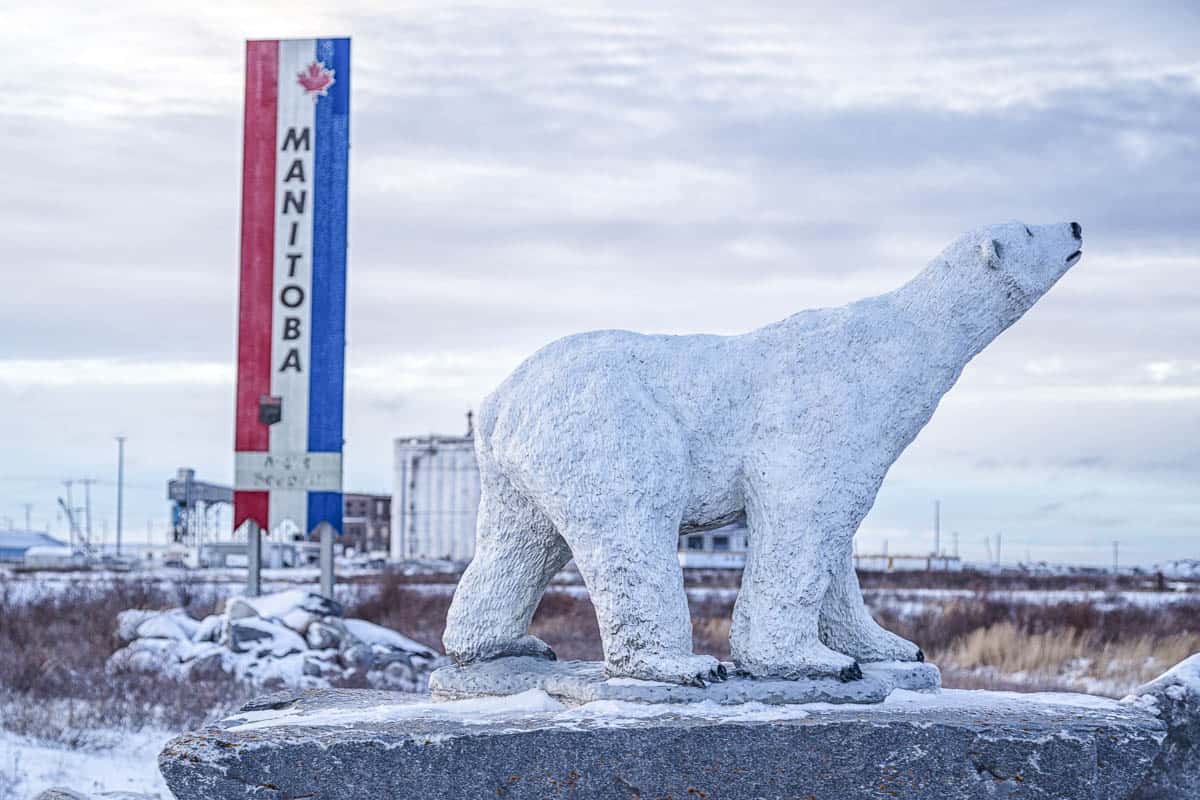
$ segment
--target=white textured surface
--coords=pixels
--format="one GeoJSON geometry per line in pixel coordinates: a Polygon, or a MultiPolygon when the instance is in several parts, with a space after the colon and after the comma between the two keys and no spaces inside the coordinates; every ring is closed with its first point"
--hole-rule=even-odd
{"type": "Polygon", "coordinates": [[[367,725],[414,719],[444,719],[468,725],[486,725],[507,721],[528,728],[535,725],[569,726],[598,722],[616,726],[637,724],[644,720],[667,716],[705,718],[723,721],[773,721],[805,718],[820,714],[884,714],[897,711],[922,712],[947,710],[961,712],[964,718],[1000,711],[1020,712],[1035,720],[1039,716],[1053,716],[1067,709],[1119,713],[1124,707],[1116,701],[1084,694],[995,692],[975,690],[943,690],[934,694],[896,688],[883,703],[850,706],[825,703],[775,705],[757,702],[728,705],[711,701],[666,705],[603,699],[578,705],[568,705],[539,688],[522,692],[504,696],[439,701],[416,697],[393,704],[349,705],[308,710],[299,704],[280,709],[235,712],[221,723],[234,732],[289,726],[321,727],[367,725]]]}
{"type": "Polygon", "coordinates": [[[936,691],[940,688],[940,672],[933,664],[909,662],[881,662],[863,665],[863,679],[845,682],[833,678],[765,679],[740,675],[728,664],[728,679],[702,688],[665,682],[606,676],[602,663],[577,661],[551,661],[530,657],[508,657],[490,661],[440,668],[430,676],[429,687],[434,698],[447,700],[493,695],[510,695],[536,688],[570,705],[604,700],[658,704],[668,703],[685,705],[703,702],[731,705],[758,702],[770,705],[817,703],[879,703],[896,689],[936,691]]]}
{"type": "Polygon", "coordinates": [[[429,648],[395,631],[364,620],[347,618],[342,620],[342,624],[349,633],[356,639],[371,645],[378,645],[423,655],[432,659],[436,654],[429,648]]]}
{"type": "Polygon", "coordinates": [[[675,547],[679,531],[719,526],[745,512],[750,528],[749,553],[731,636],[733,658],[740,668],[758,676],[811,677],[840,674],[858,661],[914,660],[919,648],[876,625],[866,610],[851,562],[851,541],[891,465],[922,428],[969,360],[1034,304],[1074,262],[1081,243],[1069,223],[1030,228],[1016,222],[974,230],[957,239],[912,280],[893,292],[838,308],[805,311],[742,336],[652,336],[601,330],[552,342],[521,365],[481,406],[475,440],[482,484],[475,557],[455,592],[444,639],[447,651],[462,663],[511,655],[550,655],[547,646],[526,632],[546,583],[573,554],[595,604],[609,674],[691,684],[715,677],[716,659],[691,653],[691,624],[675,547]]]}
{"type": "Polygon", "coordinates": [[[1124,698],[1124,702],[1140,702],[1151,707],[1157,705],[1156,692],[1166,693],[1171,700],[1180,701],[1189,693],[1200,699],[1200,652],[1183,660],[1156,678],[1140,687],[1132,694],[1124,698]]]}

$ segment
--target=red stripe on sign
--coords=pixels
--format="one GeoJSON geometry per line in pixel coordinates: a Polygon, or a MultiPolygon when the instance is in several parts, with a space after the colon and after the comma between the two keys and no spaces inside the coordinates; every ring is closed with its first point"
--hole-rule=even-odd
{"type": "Polygon", "coordinates": [[[246,520],[254,520],[262,530],[268,530],[269,502],[269,492],[263,491],[234,491],[234,518],[233,527],[236,531],[246,520]]]}
{"type": "MultiPolygon", "coordinates": [[[[247,43],[244,132],[237,384],[236,451],[266,451],[269,446],[269,428],[259,421],[259,400],[270,393],[270,374],[274,245],[278,69],[278,41],[253,41],[247,43]]],[[[261,522],[265,523],[265,495],[261,522]]]]}

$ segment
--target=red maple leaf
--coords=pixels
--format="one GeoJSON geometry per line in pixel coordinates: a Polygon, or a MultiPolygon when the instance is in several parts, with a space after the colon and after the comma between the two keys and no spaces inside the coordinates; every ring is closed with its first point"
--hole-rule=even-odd
{"type": "Polygon", "coordinates": [[[304,88],[307,93],[317,96],[326,96],[328,89],[334,82],[334,71],[326,68],[322,62],[314,61],[305,69],[298,73],[298,83],[304,88]]]}

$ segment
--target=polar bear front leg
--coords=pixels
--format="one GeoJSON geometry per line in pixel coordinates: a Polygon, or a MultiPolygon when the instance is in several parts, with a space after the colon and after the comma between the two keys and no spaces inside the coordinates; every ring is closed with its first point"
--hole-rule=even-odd
{"type": "Polygon", "coordinates": [[[862,662],[893,661],[924,661],[924,654],[917,645],[885,629],[875,622],[866,607],[854,566],[852,550],[847,546],[833,575],[820,612],[819,631],[821,641],[832,649],[855,658],[862,662]]]}
{"type": "Polygon", "coordinates": [[[628,677],[703,687],[726,677],[725,668],[712,656],[693,654],[691,619],[674,541],[678,534],[663,535],[673,523],[676,532],[679,522],[660,521],[657,526],[648,526],[646,518],[635,514],[625,519],[614,519],[610,530],[573,534],[569,527],[566,533],[568,541],[579,542],[574,546],[575,558],[593,599],[603,644],[607,674],[616,677],[628,677]]]}
{"type": "Polygon", "coordinates": [[[747,520],[749,528],[749,550],[741,587],[735,606],[731,640],[732,659],[740,670],[757,677],[776,677],[788,679],[836,677],[845,682],[863,677],[856,659],[828,648],[818,637],[818,623],[822,603],[832,578],[832,566],[828,557],[829,535],[810,509],[787,502],[775,502],[751,490],[747,497],[747,520]]]}

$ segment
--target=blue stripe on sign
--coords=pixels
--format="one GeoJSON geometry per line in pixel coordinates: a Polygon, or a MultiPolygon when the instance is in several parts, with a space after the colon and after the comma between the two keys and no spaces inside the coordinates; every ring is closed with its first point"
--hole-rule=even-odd
{"type": "MultiPolygon", "coordinates": [[[[326,95],[316,100],[314,140],[314,184],[312,319],[308,448],[309,452],[341,452],[343,443],[346,276],[346,233],[349,133],[350,39],[317,39],[316,58],[334,71],[334,82],[326,95]]],[[[309,531],[322,521],[329,521],[340,533],[342,526],[341,494],[315,491],[309,495],[309,531]]]]}
{"type": "Polygon", "coordinates": [[[320,522],[329,522],[338,534],[342,534],[343,495],[338,492],[320,492],[308,491],[307,510],[308,533],[311,533],[320,522]]]}

